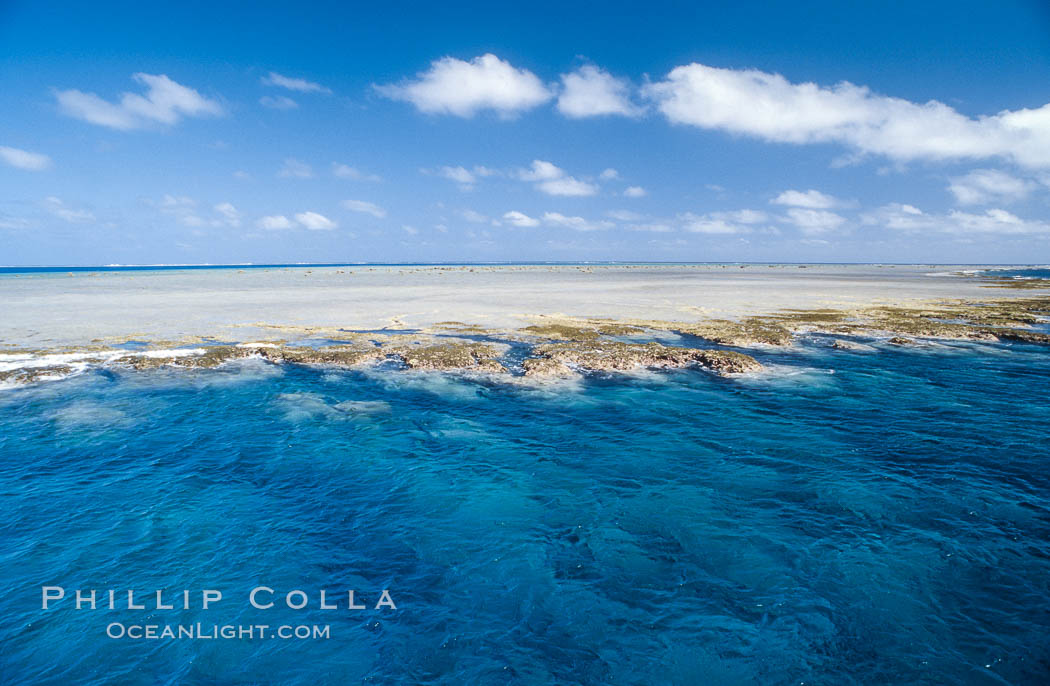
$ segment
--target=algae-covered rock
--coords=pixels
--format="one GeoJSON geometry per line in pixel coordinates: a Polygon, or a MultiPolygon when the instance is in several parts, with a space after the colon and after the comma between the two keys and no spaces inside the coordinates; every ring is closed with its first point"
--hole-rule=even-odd
{"type": "Polygon", "coordinates": [[[858,351],[869,352],[876,349],[871,346],[847,340],[839,339],[832,343],[831,348],[839,350],[858,351]]]}
{"type": "Polygon", "coordinates": [[[786,346],[792,344],[792,335],[790,330],[780,324],[758,318],[750,318],[738,321],[714,319],[692,324],[682,324],[675,328],[682,333],[691,334],[718,344],[739,347],[748,347],[756,345],[765,345],[786,346]]]}
{"type": "Polygon", "coordinates": [[[614,322],[600,323],[596,324],[596,329],[600,334],[608,336],[625,336],[643,333],[644,329],[638,326],[614,322]]]}
{"type": "Polygon", "coordinates": [[[916,341],[912,339],[904,337],[898,336],[894,336],[889,339],[888,343],[895,345],[899,345],[903,346],[910,345],[915,345],[916,341]]]}
{"type": "Polygon", "coordinates": [[[368,362],[373,362],[384,358],[387,354],[381,348],[349,345],[335,345],[315,348],[309,347],[292,347],[286,346],[275,348],[248,348],[251,352],[273,362],[300,364],[311,364],[341,366],[352,366],[368,362]]]}
{"type": "Polygon", "coordinates": [[[763,366],[750,356],[737,352],[671,347],[655,343],[637,344],[612,341],[575,343],[559,343],[537,346],[534,351],[540,358],[525,361],[526,375],[547,375],[564,373],[564,369],[577,368],[590,371],[627,371],[641,367],[656,368],[671,368],[682,367],[696,364],[723,374],[740,373],[760,370],[763,366]]]}
{"type": "Polygon", "coordinates": [[[999,339],[1004,340],[1050,345],[1050,335],[1039,332],[1021,329],[1009,329],[1007,330],[996,330],[995,333],[999,339]]]}
{"type": "Polygon", "coordinates": [[[594,328],[585,327],[566,324],[552,324],[533,325],[525,327],[521,330],[535,336],[556,340],[577,341],[586,341],[598,339],[601,334],[594,328]]]}
{"type": "Polygon", "coordinates": [[[523,367],[525,371],[525,376],[534,377],[558,377],[571,375],[575,372],[562,362],[549,358],[541,357],[526,359],[523,363],[523,367]]]}
{"type": "Polygon", "coordinates": [[[19,368],[0,372],[0,383],[28,384],[49,379],[58,379],[68,375],[73,372],[73,368],[67,365],[56,364],[44,366],[19,368]]]}
{"type": "Polygon", "coordinates": [[[447,343],[434,345],[397,347],[386,351],[400,358],[408,368],[434,370],[462,370],[492,373],[506,373],[507,369],[496,359],[502,352],[500,347],[491,344],[477,343],[447,343]]]}

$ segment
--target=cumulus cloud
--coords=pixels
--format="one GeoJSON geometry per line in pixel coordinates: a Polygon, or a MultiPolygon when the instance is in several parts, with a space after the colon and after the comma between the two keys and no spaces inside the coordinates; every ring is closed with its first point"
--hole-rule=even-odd
{"type": "Polygon", "coordinates": [[[660,223],[648,223],[632,224],[627,226],[628,230],[660,233],[667,233],[673,231],[673,227],[665,223],[660,223]]]}
{"type": "Polygon", "coordinates": [[[53,215],[65,221],[72,223],[82,223],[94,221],[95,217],[92,212],[84,209],[75,209],[68,206],[59,198],[55,196],[48,196],[44,201],[44,208],[53,215]]]}
{"type": "Polygon", "coordinates": [[[49,156],[40,153],[36,153],[12,147],[0,146],[0,158],[9,165],[16,168],[31,171],[40,171],[48,168],[51,164],[51,160],[49,156]]]}
{"type": "Polygon", "coordinates": [[[785,221],[794,225],[807,235],[824,233],[840,228],[847,220],[840,215],[830,211],[807,208],[794,207],[787,210],[785,221]]]}
{"type": "Polygon", "coordinates": [[[615,225],[611,222],[603,220],[599,221],[591,221],[579,216],[568,216],[555,212],[546,212],[542,217],[543,223],[549,226],[568,228],[577,231],[594,231],[612,228],[615,225]]]}
{"type": "Polygon", "coordinates": [[[630,198],[637,198],[646,196],[648,193],[643,187],[637,186],[630,186],[624,190],[623,195],[630,198]]]}
{"type": "Polygon", "coordinates": [[[437,169],[436,171],[428,169],[421,169],[420,171],[425,174],[436,174],[441,177],[456,182],[463,191],[472,190],[475,185],[480,178],[484,178],[501,175],[503,173],[498,170],[478,165],[470,169],[463,166],[444,166],[437,169]]]}
{"type": "Polygon", "coordinates": [[[503,219],[514,226],[524,228],[529,228],[539,226],[540,221],[519,211],[508,211],[503,215],[503,219]]]}
{"type": "Polygon", "coordinates": [[[293,158],[287,158],[278,173],[278,176],[284,178],[309,178],[313,177],[313,171],[310,165],[293,158]]]}
{"type": "Polygon", "coordinates": [[[219,116],[224,112],[219,102],[204,97],[195,90],[176,82],[165,75],[155,75],[136,73],[131,77],[146,88],[145,94],[123,93],[117,102],[110,102],[93,93],[87,93],[77,90],[57,90],[55,94],[62,111],[69,116],[94,124],[120,130],[130,130],[158,124],[174,125],[183,117],[219,116]]]}
{"type": "Polygon", "coordinates": [[[603,170],[599,176],[600,180],[615,180],[620,178],[618,170],[612,168],[608,168],[603,170]]]}
{"type": "Polygon", "coordinates": [[[221,223],[234,228],[241,226],[241,215],[234,205],[228,202],[224,202],[214,206],[214,210],[222,217],[221,223]]]}
{"type": "Polygon", "coordinates": [[[280,110],[288,110],[295,109],[299,107],[298,103],[294,100],[285,96],[263,96],[258,102],[263,106],[271,109],[280,110]]]}
{"type": "Polygon", "coordinates": [[[278,230],[289,229],[293,227],[293,223],[284,215],[272,215],[260,218],[257,222],[257,227],[268,230],[278,230]]]}
{"type": "Polygon", "coordinates": [[[995,202],[1008,202],[1020,200],[1027,196],[1037,185],[1033,182],[1019,178],[998,170],[988,169],[977,169],[961,177],[952,178],[948,189],[955,197],[958,203],[964,205],[987,204],[995,202]]]}
{"type": "Polygon", "coordinates": [[[330,230],[336,228],[337,224],[325,216],[315,212],[309,211],[295,214],[295,218],[298,223],[304,227],[311,230],[330,230]]]}
{"type": "Polygon", "coordinates": [[[681,214],[678,218],[685,230],[694,233],[725,235],[747,233],[753,230],[753,225],[767,221],[769,217],[766,213],[754,210],[742,209],[743,210],[713,212],[700,215],[689,213],[681,214]]]}
{"type": "Polygon", "coordinates": [[[861,217],[861,222],[866,225],[879,226],[898,231],[909,232],[961,234],[1020,235],[1050,235],[1050,223],[1034,220],[1025,220],[1003,209],[989,209],[982,213],[973,213],[953,210],[946,214],[929,214],[912,205],[899,203],[891,203],[861,217]]]}
{"type": "Polygon", "coordinates": [[[580,180],[568,175],[565,171],[550,162],[541,160],[534,160],[530,168],[518,171],[518,178],[525,181],[534,182],[537,189],[549,195],[560,196],[591,196],[597,194],[598,186],[594,184],[580,180]]]}
{"type": "Polygon", "coordinates": [[[275,72],[271,72],[260,80],[265,85],[279,87],[299,92],[310,93],[317,93],[330,94],[332,91],[320,84],[303,79],[284,76],[275,72]]]}
{"type": "Polygon", "coordinates": [[[643,109],[633,104],[630,100],[631,84],[625,79],[620,79],[592,65],[585,65],[577,70],[561,76],[562,88],[557,103],[557,109],[563,114],[571,118],[581,118],[597,116],[618,115],[632,117],[642,115],[643,109]]]}
{"type": "Polygon", "coordinates": [[[491,220],[486,216],[472,209],[464,209],[458,213],[466,220],[472,223],[487,223],[491,220]]]}
{"type": "Polygon", "coordinates": [[[796,144],[839,143],[861,153],[882,155],[898,161],[972,159],[1002,157],[1030,167],[1050,167],[1050,103],[1038,109],[1024,109],[971,118],[938,101],[919,103],[874,93],[867,88],[846,82],[829,87],[810,83],[791,83],[781,75],[754,70],[722,69],[695,63],[674,68],[664,80],[645,86],[644,93],[671,122],[756,137],[767,141],[796,144]]]}
{"type": "Polygon", "coordinates": [[[472,172],[461,166],[444,166],[438,172],[440,176],[455,182],[465,189],[471,189],[475,183],[476,177],[472,172]]]}
{"type": "Polygon", "coordinates": [[[377,218],[383,218],[387,216],[386,210],[379,206],[370,202],[359,200],[345,200],[343,206],[347,209],[356,212],[369,214],[377,218]]]}
{"type": "Polygon", "coordinates": [[[492,54],[484,54],[468,62],[451,57],[446,57],[432,62],[429,70],[419,73],[415,79],[396,84],[374,86],[378,92],[388,98],[409,102],[422,112],[470,117],[482,110],[491,109],[504,116],[509,116],[535,107],[550,100],[553,95],[546,85],[531,71],[516,68],[492,54]]]}
{"type": "Polygon", "coordinates": [[[811,189],[806,191],[790,190],[784,191],[771,201],[775,204],[806,208],[815,209],[829,209],[839,205],[838,199],[816,190],[811,189]]]}
{"type": "Polygon", "coordinates": [[[342,163],[332,162],[332,172],[336,177],[357,180],[377,182],[382,180],[380,176],[363,172],[355,167],[342,163]]]}
{"type": "MultiPolygon", "coordinates": [[[[145,200],[145,204],[158,208],[161,213],[173,217],[178,223],[188,227],[195,228],[204,226],[206,222],[197,212],[197,203],[193,198],[171,194],[165,194],[158,202],[150,199],[145,200]]],[[[220,225],[221,221],[214,221],[214,225],[220,225]]]]}

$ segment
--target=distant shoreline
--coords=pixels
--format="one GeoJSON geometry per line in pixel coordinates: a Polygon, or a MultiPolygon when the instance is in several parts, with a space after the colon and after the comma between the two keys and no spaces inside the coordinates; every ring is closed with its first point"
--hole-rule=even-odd
{"type": "Polygon", "coordinates": [[[1036,268],[1049,266],[1041,263],[979,263],[883,262],[790,262],[786,261],[766,262],[759,261],[667,262],[640,261],[636,262],[616,261],[514,261],[508,262],[495,261],[491,262],[361,262],[301,263],[145,264],[75,265],[14,265],[0,266],[0,275],[8,274],[57,273],[196,270],[249,269],[275,269],[355,267],[471,267],[528,266],[702,266],[740,265],[749,266],[888,266],[984,268],[991,269],[1014,268],[1036,268]]]}

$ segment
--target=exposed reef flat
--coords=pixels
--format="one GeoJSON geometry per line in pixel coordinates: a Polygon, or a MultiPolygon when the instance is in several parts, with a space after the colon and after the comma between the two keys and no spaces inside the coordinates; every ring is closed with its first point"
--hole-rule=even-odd
{"type": "MultiPolygon", "coordinates": [[[[658,320],[701,325],[712,320],[736,322],[790,310],[852,310],[879,305],[904,306],[947,299],[976,300],[988,297],[1025,297],[1036,280],[1025,280],[1025,288],[1011,286],[1020,280],[961,274],[965,267],[911,265],[552,265],[276,268],[239,270],[224,269],[0,275],[0,341],[21,347],[48,348],[128,341],[244,342],[294,340],[307,334],[354,341],[358,332],[472,332],[509,331],[540,323],[533,316],[583,318],[621,324],[628,320],[658,320]],[[1011,287],[985,288],[1000,283],[1011,287]]],[[[740,345],[751,339],[783,338],[783,332],[744,326],[744,330],[724,333],[740,345]]]]}
{"type": "MultiPolygon", "coordinates": [[[[6,386],[60,378],[97,364],[139,369],[167,366],[194,369],[214,367],[249,356],[277,364],[348,366],[386,364],[395,368],[540,378],[595,372],[624,372],[641,368],[699,367],[724,376],[756,372],[763,367],[748,351],[790,346],[809,333],[834,336],[833,349],[874,351],[873,341],[908,346],[928,339],[1049,344],[1050,295],[1037,294],[1029,287],[988,298],[987,278],[952,277],[976,294],[969,298],[908,299],[892,302],[874,300],[853,306],[788,307],[730,317],[702,315],[711,309],[680,294],[674,311],[691,315],[675,319],[651,317],[660,307],[636,317],[637,303],[629,303],[619,317],[540,312],[510,316],[511,325],[486,324],[482,318],[429,317],[425,326],[412,327],[410,314],[387,317],[385,326],[363,329],[358,313],[347,312],[345,322],[263,321],[214,323],[213,331],[160,337],[129,315],[127,336],[95,335],[78,344],[66,342],[51,345],[43,335],[35,346],[19,336],[4,341],[0,359],[0,383],[6,386]]],[[[642,275],[659,283],[659,269],[598,267],[573,273],[594,276],[603,269],[642,275]]],[[[476,274],[475,269],[422,268],[406,270],[405,274],[476,274]]],[[[503,277],[532,272],[523,268],[484,268],[503,277]]],[[[419,307],[430,303],[429,294],[422,293],[419,307]]],[[[322,288],[311,291],[320,299],[328,293],[322,288]]],[[[681,277],[685,266],[667,270],[681,277]]]]}

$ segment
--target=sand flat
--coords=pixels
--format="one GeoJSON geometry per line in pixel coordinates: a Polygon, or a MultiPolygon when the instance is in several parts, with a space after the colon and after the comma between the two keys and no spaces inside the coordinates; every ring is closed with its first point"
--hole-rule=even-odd
{"type": "Polygon", "coordinates": [[[312,267],[0,275],[0,343],[39,348],[88,344],[94,340],[168,340],[199,336],[234,341],[281,337],[279,330],[257,325],[360,329],[424,329],[449,319],[495,329],[520,328],[542,315],[623,319],[641,318],[693,321],[715,317],[734,318],[792,308],[852,308],[875,304],[904,304],[933,299],[1022,297],[1030,292],[983,288],[980,280],[952,274],[975,266],[817,265],[656,265],[512,266],[312,267]]]}

